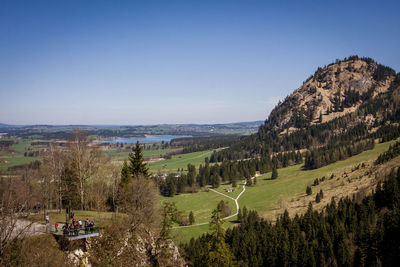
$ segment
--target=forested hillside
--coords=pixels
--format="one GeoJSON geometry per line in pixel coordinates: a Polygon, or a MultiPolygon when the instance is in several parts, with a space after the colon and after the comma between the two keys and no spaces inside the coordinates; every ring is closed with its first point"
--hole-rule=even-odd
{"type": "Polygon", "coordinates": [[[334,200],[320,212],[314,211],[311,202],[306,213],[300,216],[296,215],[292,220],[287,211],[273,224],[259,217],[256,211],[247,212],[242,216],[240,226],[229,229],[225,232],[215,225],[213,233],[204,235],[184,246],[189,264],[193,266],[208,266],[215,262],[235,264],[242,266],[395,266],[400,259],[400,231],[399,227],[400,185],[400,169],[393,169],[391,174],[385,178],[383,183],[378,183],[375,194],[366,198],[360,203],[349,198],[342,199],[337,204],[334,200]],[[217,248],[221,249],[217,255],[212,253],[217,248]]]}
{"type": "MultiPolygon", "coordinates": [[[[330,154],[334,150],[338,151],[358,141],[373,138],[379,138],[383,141],[391,140],[399,135],[400,107],[400,74],[396,74],[394,70],[380,64],[369,58],[361,58],[353,56],[318,69],[302,86],[275,107],[263,125],[259,128],[258,132],[236,143],[229,148],[221,151],[215,152],[210,159],[211,162],[219,162],[225,160],[232,160],[271,155],[278,152],[306,149],[312,150],[316,148],[326,147],[330,154]]],[[[333,159],[325,156],[326,162],[320,164],[322,166],[343,158],[339,155],[333,159]]],[[[320,159],[320,149],[314,155],[320,159]]],[[[356,152],[346,152],[347,156],[356,152]]],[[[371,146],[363,146],[367,149],[371,146]]]]}

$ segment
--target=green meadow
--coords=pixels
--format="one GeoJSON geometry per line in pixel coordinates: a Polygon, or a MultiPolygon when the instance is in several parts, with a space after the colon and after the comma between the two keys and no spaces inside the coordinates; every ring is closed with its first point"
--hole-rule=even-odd
{"type": "Polygon", "coordinates": [[[204,164],[204,159],[212,154],[213,150],[207,150],[209,151],[204,151],[182,154],[174,155],[171,159],[163,160],[158,161],[149,163],[149,167],[150,171],[155,172],[159,171],[166,172],[175,172],[178,168],[182,168],[186,169],[186,168],[189,163],[197,167],[201,164],[204,164]]]}
{"type": "MultiPolygon", "coordinates": [[[[306,187],[312,184],[316,178],[326,177],[335,172],[349,170],[353,167],[363,162],[374,160],[382,153],[388,149],[389,145],[396,141],[393,141],[380,144],[376,144],[373,150],[366,151],[358,155],[352,157],[315,170],[302,170],[302,164],[280,169],[278,169],[278,178],[275,180],[269,180],[271,173],[263,174],[257,178],[257,185],[246,187],[246,191],[242,195],[239,200],[240,207],[246,206],[248,209],[255,210],[261,215],[265,215],[272,210],[279,208],[280,202],[288,201],[294,197],[304,195],[306,187]]],[[[179,208],[187,214],[191,210],[196,214],[202,214],[196,222],[199,223],[206,221],[210,216],[211,212],[216,206],[215,202],[210,200],[217,197],[229,201],[233,206],[235,202],[212,191],[207,192],[203,191],[200,193],[181,195],[176,196],[170,199],[175,202],[179,208]]],[[[193,237],[197,237],[209,230],[207,225],[202,225],[183,228],[174,229],[173,232],[177,241],[188,241],[193,237]]],[[[234,192],[230,193],[225,192],[225,189],[230,187],[230,185],[224,185],[216,190],[234,198],[242,191],[241,181],[234,192]]],[[[232,222],[226,222],[224,227],[230,227],[234,224],[232,222]]]]}
{"type": "Polygon", "coordinates": [[[161,197],[161,202],[169,201],[170,202],[175,202],[177,207],[179,211],[182,211],[184,216],[188,216],[191,210],[193,211],[196,223],[196,224],[209,222],[212,210],[214,209],[221,200],[227,201],[232,212],[232,214],[236,213],[236,207],[234,201],[216,193],[212,192],[208,192],[204,190],[197,193],[191,194],[184,194],[178,195],[174,197],[161,197]]]}
{"type": "Polygon", "coordinates": [[[38,157],[28,157],[30,156],[25,157],[23,153],[31,151],[29,149],[35,148],[39,148],[41,146],[31,146],[31,142],[35,141],[34,140],[26,139],[13,139],[19,143],[12,145],[12,146],[9,151],[0,151],[0,170],[6,170],[10,167],[27,164],[34,161],[38,159],[38,157]],[[3,162],[7,160],[7,163],[3,162]]]}

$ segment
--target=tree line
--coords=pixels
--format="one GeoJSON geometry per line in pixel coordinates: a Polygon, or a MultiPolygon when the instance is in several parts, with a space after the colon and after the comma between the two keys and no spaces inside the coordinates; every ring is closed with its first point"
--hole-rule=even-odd
{"type": "Polygon", "coordinates": [[[207,150],[216,149],[224,147],[228,147],[243,138],[243,136],[231,135],[226,135],[222,136],[214,136],[202,137],[182,138],[178,138],[171,140],[170,144],[174,147],[182,147],[182,153],[189,153],[207,150]]]}
{"type": "Polygon", "coordinates": [[[236,187],[239,180],[246,179],[248,186],[255,182],[250,179],[258,171],[262,174],[281,168],[302,163],[303,159],[302,154],[298,151],[292,151],[287,153],[278,153],[271,158],[267,157],[246,160],[234,161],[225,161],[221,163],[211,164],[207,157],[205,160],[205,165],[201,164],[197,170],[194,165],[188,164],[186,172],[170,174],[165,177],[156,176],[155,179],[159,187],[160,193],[161,195],[171,197],[177,194],[186,193],[195,193],[200,188],[210,185],[217,189],[222,183],[228,183],[232,184],[232,187],[236,187]]]}
{"type": "Polygon", "coordinates": [[[390,146],[388,150],[379,155],[375,162],[375,165],[383,164],[383,163],[387,162],[392,159],[400,155],[400,142],[396,142],[396,143],[390,146]]]}
{"type": "Polygon", "coordinates": [[[364,140],[353,144],[349,143],[331,148],[325,147],[312,150],[306,153],[304,164],[304,169],[316,169],[330,164],[359,154],[364,151],[373,149],[375,144],[374,139],[367,139],[369,140],[364,140]]]}

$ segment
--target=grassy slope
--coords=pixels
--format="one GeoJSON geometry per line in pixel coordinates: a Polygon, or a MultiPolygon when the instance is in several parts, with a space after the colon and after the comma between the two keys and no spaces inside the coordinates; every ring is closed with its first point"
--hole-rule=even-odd
{"type": "MultiPolygon", "coordinates": [[[[242,195],[239,201],[240,207],[246,206],[250,209],[255,210],[261,215],[265,216],[271,211],[279,207],[279,202],[286,201],[296,196],[304,194],[307,185],[311,185],[314,179],[324,176],[328,177],[331,173],[347,169],[366,161],[375,160],[379,154],[387,150],[393,141],[381,144],[377,144],[373,150],[366,151],[358,155],[315,170],[311,170],[305,171],[301,169],[302,165],[298,165],[285,168],[278,170],[278,179],[274,180],[267,180],[271,174],[267,173],[257,178],[257,186],[246,187],[246,192],[242,195]]],[[[177,196],[173,199],[181,209],[188,213],[191,209],[196,215],[197,209],[196,205],[191,206],[190,196],[200,202],[209,203],[207,199],[213,197],[214,192],[203,192],[202,195],[196,196],[196,194],[188,195],[184,198],[177,196]]],[[[191,237],[197,237],[208,230],[208,224],[202,226],[198,226],[186,228],[174,229],[174,233],[178,241],[189,241],[191,237]]],[[[236,191],[230,196],[235,197],[241,190],[239,185],[236,191]]],[[[234,224],[227,222],[225,226],[230,227],[234,224]]],[[[208,207],[210,211],[215,208],[215,205],[208,207]]],[[[226,193],[222,187],[218,191],[226,193]]],[[[202,210],[206,211],[206,206],[202,205],[202,210]]]]}
{"type": "Polygon", "coordinates": [[[278,170],[278,179],[274,180],[265,180],[266,177],[270,178],[270,174],[266,174],[258,178],[258,183],[256,187],[249,187],[246,192],[239,201],[239,205],[242,206],[246,205],[248,208],[256,210],[262,215],[264,215],[269,211],[278,207],[280,200],[285,201],[297,195],[304,194],[307,186],[312,184],[315,179],[324,176],[328,177],[332,172],[336,172],[368,160],[372,160],[376,159],[378,155],[387,150],[392,141],[387,143],[377,144],[373,150],[367,151],[348,159],[331,164],[318,169],[305,171],[301,169],[302,165],[298,165],[278,170]]]}
{"type": "Polygon", "coordinates": [[[162,197],[161,200],[162,202],[166,201],[175,202],[178,210],[183,211],[184,216],[188,216],[189,212],[193,211],[195,218],[196,223],[201,223],[208,222],[210,218],[212,210],[214,209],[221,200],[227,201],[233,213],[237,212],[236,211],[236,207],[234,201],[223,196],[212,192],[201,191],[194,194],[184,194],[178,195],[172,198],[168,197],[162,197]]]}
{"type": "Polygon", "coordinates": [[[158,170],[163,171],[175,171],[179,168],[183,168],[186,169],[186,168],[189,163],[195,165],[197,168],[200,164],[204,164],[204,159],[212,154],[213,150],[209,150],[207,151],[203,151],[184,154],[174,155],[171,159],[167,160],[163,160],[151,163],[149,165],[150,170],[154,172],[157,172],[158,170]]]}
{"type": "MultiPolygon", "coordinates": [[[[13,156],[11,152],[4,151],[0,151],[0,170],[5,170],[9,167],[20,165],[27,164],[34,161],[38,159],[38,157],[25,157],[23,153],[28,152],[28,148],[34,148],[30,145],[32,141],[33,140],[26,140],[18,139],[18,144],[14,144],[11,149],[15,152],[13,156]],[[4,163],[4,160],[8,161],[6,162],[8,163],[4,163]]],[[[38,148],[39,146],[35,147],[38,148]]]]}
{"type": "Polygon", "coordinates": [[[215,190],[233,198],[237,198],[238,195],[242,192],[243,188],[244,187],[242,187],[245,180],[241,181],[238,181],[237,186],[234,190],[233,192],[226,192],[226,189],[232,188],[232,184],[228,183],[230,184],[223,183],[219,188],[215,189],[213,190],[215,190]]]}

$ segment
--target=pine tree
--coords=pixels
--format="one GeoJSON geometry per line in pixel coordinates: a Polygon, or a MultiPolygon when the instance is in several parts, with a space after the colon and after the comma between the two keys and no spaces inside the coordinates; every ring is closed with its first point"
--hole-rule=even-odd
{"type": "Polygon", "coordinates": [[[195,221],[194,215],[192,211],[190,211],[189,216],[188,220],[189,218],[189,224],[192,225],[196,222],[195,221]]]}
{"type": "Polygon", "coordinates": [[[131,178],[131,174],[130,169],[126,161],[124,161],[123,166],[121,172],[121,185],[127,185],[129,182],[131,178]]]}
{"type": "Polygon", "coordinates": [[[271,178],[272,180],[277,179],[278,175],[278,173],[276,168],[275,166],[272,170],[271,178]]]}
{"type": "Polygon", "coordinates": [[[203,257],[205,258],[205,262],[204,262],[206,266],[230,266],[234,265],[234,257],[232,252],[229,246],[225,242],[225,233],[223,227],[223,223],[224,223],[222,215],[222,210],[218,206],[212,213],[210,224],[210,230],[212,231],[210,240],[207,244],[207,248],[203,257]]]}
{"type": "Polygon", "coordinates": [[[242,220],[242,209],[239,208],[237,218],[240,223],[242,220]]]}
{"type": "Polygon", "coordinates": [[[232,187],[235,187],[233,188],[237,187],[237,180],[235,176],[232,180],[232,187]]]}
{"type": "Polygon", "coordinates": [[[147,178],[149,177],[148,169],[146,165],[146,163],[144,163],[143,155],[141,147],[139,141],[137,141],[134,151],[134,154],[131,153],[129,156],[130,165],[130,169],[132,176],[133,177],[137,177],[138,175],[142,175],[147,178]]]}
{"type": "Polygon", "coordinates": [[[306,194],[309,195],[313,194],[312,193],[312,188],[309,186],[307,186],[306,190],[306,194]]]}
{"type": "Polygon", "coordinates": [[[242,221],[246,221],[248,215],[248,211],[246,206],[243,207],[243,208],[241,221],[244,222],[242,221]]]}
{"type": "Polygon", "coordinates": [[[317,193],[315,201],[317,202],[315,203],[319,203],[321,199],[320,195],[321,194],[317,193]]]}
{"type": "Polygon", "coordinates": [[[215,175],[213,179],[213,184],[212,184],[214,188],[218,188],[219,187],[221,183],[221,179],[219,175],[215,175]]]}

